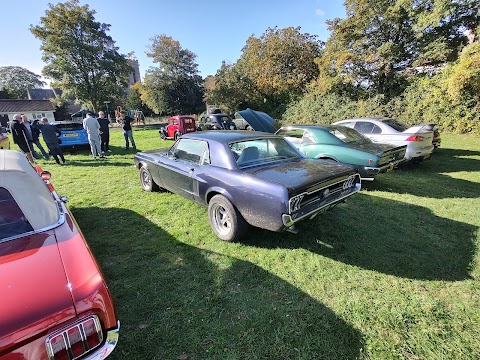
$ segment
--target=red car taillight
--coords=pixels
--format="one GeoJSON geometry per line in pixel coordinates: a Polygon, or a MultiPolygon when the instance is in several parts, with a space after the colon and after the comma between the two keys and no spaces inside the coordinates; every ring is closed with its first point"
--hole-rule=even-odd
{"type": "Polygon", "coordinates": [[[70,360],[75,359],[90,351],[100,345],[103,340],[103,335],[99,320],[97,316],[93,316],[86,319],[63,330],[59,333],[49,336],[46,341],[47,352],[50,360],[70,360]]]}
{"type": "Polygon", "coordinates": [[[411,135],[413,136],[409,136],[406,140],[407,141],[423,141],[424,139],[424,137],[416,135],[411,135]]]}

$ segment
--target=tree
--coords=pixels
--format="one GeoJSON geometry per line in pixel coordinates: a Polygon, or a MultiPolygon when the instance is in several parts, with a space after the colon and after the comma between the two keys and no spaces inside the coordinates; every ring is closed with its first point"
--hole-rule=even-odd
{"type": "Polygon", "coordinates": [[[113,97],[122,95],[127,84],[128,76],[132,69],[128,64],[125,56],[119,53],[114,41],[107,33],[111,25],[95,21],[95,11],[89,9],[88,5],[79,6],[78,0],[71,0],[64,3],[50,4],[45,16],[41,18],[41,25],[30,27],[30,31],[42,42],[41,49],[43,53],[42,59],[47,63],[42,72],[55,81],[54,86],[60,87],[63,91],[65,96],[75,96],[77,100],[96,111],[103,102],[113,97]]]}
{"type": "Polygon", "coordinates": [[[11,98],[22,99],[28,99],[27,89],[32,88],[37,88],[45,86],[45,82],[41,81],[41,76],[34,73],[24,68],[17,66],[5,66],[0,68],[0,90],[4,92],[4,96],[11,98]]]}
{"type": "Polygon", "coordinates": [[[423,1],[413,0],[345,0],[347,17],[343,19],[334,19],[327,22],[331,35],[327,42],[325,54],[319,62],[320,78],[317,83],[319,91],[356,89],[354,96],[384,94],[386,101],[402,93],[408,85],[408,73],[417,68],[424,69],[428,66],[434,66],[456,60],[460,49],[468,42],[463,30],[473,28],[478,21],[476,13],[478,7],[475,0],[427,0],[423,1]]]}
{"type": "Polygon", "coordinates": [[[300,27],[291,27],[280,29],[276,28],[269,28],[260,38],[250,37],[242,50],[242,54],[236,65],[238,72],[242,73],[245,80],[254,86],[258,104],[264,102],[264,111],[275,113],[281,113],[288,103],[303,93],[309,83],[318,76],[318,68],[314,60],[321,56],[323,44],[316,36],[300,32],[300,27]]]}
{"type": "Polygon", "coordinates": [[[228,112],[232,113],[239,109],[243,109],[247,107],[254,107],[255,96],[253,96],[255,91],[252,85],[235,64],[228,64],[222,61],[222,64],[215,76],[210,76],[205,79],[205,101],[210,104],[214,104],[228,109],[228,112]]]}
{"type": "Polygon", "coordinates": [[[130,91],[125,102],[126,107],[133,110],[141,110],[144,114],[146,116],[150,115],[151,111],[141,99],[141,95],[142,85],[140,81],[139,81],[130,87],[130,91]]]}
{"type": "Polygon", "coordinates": [[[183,49],[179,42],[168,36],[164,35],[156,36],[151,39],[152,43],[149,47],[149,51],[146,55],[153,58],[153,62],[158,64],[158,67],[151,67],[147,71],[141,91],[141,98],[151,109],[160,114],[184,114],[197,113],[204,107],[202,98],[204,91],[202,83],[202,79],[198,74],[198,65],[195,61],[196,55],[187,49],[183,49]]]}

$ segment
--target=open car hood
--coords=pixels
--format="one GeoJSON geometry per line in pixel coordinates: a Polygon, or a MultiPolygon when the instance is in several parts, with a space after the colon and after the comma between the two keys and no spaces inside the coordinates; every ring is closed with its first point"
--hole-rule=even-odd
{"type": "Polygon", "coordinates": [[[271,133],[275,133],[280,127],[274,119],[267,114],[263,112],[257,111],[252,110],[248,108],[248,109],[236,112],[235,114],[241,116],[245,121],[249,123],[253,130],[271,133]]]}

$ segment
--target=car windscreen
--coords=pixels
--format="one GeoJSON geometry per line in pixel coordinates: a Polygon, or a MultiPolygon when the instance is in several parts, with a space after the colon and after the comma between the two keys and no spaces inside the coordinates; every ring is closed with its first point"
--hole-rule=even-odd
{"type": "Polygon", "coordinates": [[[256,139],[252,139],[231,143],[230,148],[238,166],[241,168],[275,162],[297,159],[302,157],[297,151],[294,146],[282,138],[260,138],[256,139]]]}
{"type": "Polygon", "coordinates": [[[407,126],[397,120],[393,119],[386,119],[382,122],[388,125],[397,131],[402,132],[406,130],[407,130],[407,126]]]}
{"type": "Polygon", "coordinates": [[[81,130],[83,129],[83,125],[79,123],[69,123],[67,124],[56,124],[55,126],[59,128],[60,130],[65,131],[76,131],[81,130]]]}
{"type": "Polygon", "coordinates": [[[333,127],[329,128],[329,133],[333,135],[345,143],[351,143],[370,142],[370,140],[366,137],[357,131],[353,129],[342,126],[335,126],[337,127],[333,127]]]}

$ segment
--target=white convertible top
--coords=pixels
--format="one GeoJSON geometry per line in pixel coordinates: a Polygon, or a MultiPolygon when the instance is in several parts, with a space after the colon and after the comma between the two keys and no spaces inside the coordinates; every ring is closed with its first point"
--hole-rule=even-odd
{"type": "Polygon", "coordinates": [[[60,213],[57,204],[52,194],[41,177],[30,164],[24,154],[13,150],[0,150],[0,187],[7,189],[15,200],[34,230],[38,230],[47,227],[51,226],[59,221],[60,213]]]}

